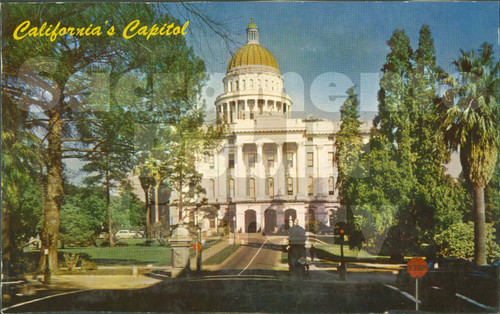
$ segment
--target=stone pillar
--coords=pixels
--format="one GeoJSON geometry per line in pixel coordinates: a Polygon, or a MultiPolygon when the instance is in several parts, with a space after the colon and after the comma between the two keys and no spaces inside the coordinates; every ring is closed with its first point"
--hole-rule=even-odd
{"type": "Polygon", "coordinates": [[[189,257],[189,253],[190,245],[192,240],[189,235],[189,231],[182,225],[178,225],[176,229],[172,233],[171,239],[170,240],[171,250],[172,276],[176,277],[180,275],[185,271],[189,271],[189,257]]]}
{"type": "Polygon", "coordinates": [[[236,164],[236,168],[235,171],[236,175],[235,182],[235,198],[239,199],[245,197],[246,193],[246,182],[245,167],[243,153],[243,145],[245,144],[238,144],[237,147],[237,152],[235,160],[236,164]]]}
{"type": "Polygon", "coordinates": [[[283,153],[283,142],[278,142],[277,144],[276,142],[277,150],[277,158],[278,166],[276,175],[275,186],[275,195],[286,195],[286,186],[284,166],[283,153]]]}
{"type": "Polygon", "coordinates": [[[320,144],[315,146],[315,152],[315,157],[314,155],[316,170],[316,179],[314,183],[314,195],[319,194],[328,195],[328,189],[326,189],[326,193],[324,187],[328,177],[326,172],[322,172],[321,170],[323,169],[324,165],[322,161],[323,159],[324,161],[325,154],[324,149],[324,145],[320,144]]]}
{"type": "MultiPolygon", "coordinates": [[[[236,206],[236,232],[239,233],[241,229],[242,234],[243,233],[245,232],[245,213],[243,209],[242,209],[238,211],[238,209],[236,206]]],[[[237,237],[238,238],[239,238],[238,234],[237,237]]]]}
{"type": "Polygon", "coordinates": [[[306,158],[305,147],[304,142],[300,142],[298,143],[297,144],[297,154],[296,158],[297,166],[297,195],[300,196],[304,196],[304,198],[307,194],[307,182],[306,175],[305,170],[306,172],[306,158]]]}
{"type": "Polygon", "coordinates": [[[265,168],[264,161],[265,159],[263,153],[263,143],[259,142],[260,143],[256,143],[257,149],[257,158],[256,163],[257,161],[256,168],[257,173],[256,180],[256,199],[261,199],[265,198],[265,168]]]}

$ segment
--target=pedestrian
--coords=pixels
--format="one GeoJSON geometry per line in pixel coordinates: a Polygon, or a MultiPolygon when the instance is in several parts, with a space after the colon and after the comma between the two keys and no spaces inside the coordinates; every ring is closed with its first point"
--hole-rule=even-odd
{"type": "Polygon", "coordinates": [[[310,253],[311,261],[314,261],[315,253],[315,249],[313,244],[311,244],[310,253]]]}

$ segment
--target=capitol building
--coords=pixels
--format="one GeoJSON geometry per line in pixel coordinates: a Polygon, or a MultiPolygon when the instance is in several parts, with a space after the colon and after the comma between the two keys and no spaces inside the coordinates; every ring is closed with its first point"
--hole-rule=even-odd
{"type": "MultiPolygon", "coordinates": [[[[281,232],[297,224],[305,228],[312,221],[317,221],[322,226],[333,226],[336,211],[340,208],[337,183],[338,172],[335,160],[336,149],[335,144],[336,134],[340,128],[340,122],[315,119],[295,119],[291,117],[293,101],[284,91],[283,80],[276,57],[259,43],[259,27],[252,21],[247,28],[247,42],[231,57],[223,80],[224,90],[214,101],[218,121],[227,125],[228,134],[221,148],[198,164],[198,170],[203,176],[202,183],[209,204],[218,208],[219,216],[206,228],[218,226],[226,219],[231,229],[244,233],[262,232],[271,233],[281,232]]],[[[363,137],[367,139],[369,126],[363,123],[362,130],[363,137]]]]}

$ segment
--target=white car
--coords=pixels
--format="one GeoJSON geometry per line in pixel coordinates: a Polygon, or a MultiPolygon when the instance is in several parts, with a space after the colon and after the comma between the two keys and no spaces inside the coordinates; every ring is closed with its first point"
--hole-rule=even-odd
{"type": "Polygon", "coordinates": [[[115,235],[116,239],[122,239],[137,238],[138,236],[137,232],[128,230],[119,230],[115,235]]]}

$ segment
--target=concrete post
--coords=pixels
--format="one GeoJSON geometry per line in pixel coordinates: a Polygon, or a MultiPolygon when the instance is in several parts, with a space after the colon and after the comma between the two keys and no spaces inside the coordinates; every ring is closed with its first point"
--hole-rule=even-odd
{"type": "Polygon", "coordinates": [[[189,270],[189,250],[192,239],[189,235],[189,231],[182,225],[178,225],[173,232],[170,240],[172,256],[171,260],[172,266],[172,276],[176,277],[182,274],[184,271],[189,270]]]}

